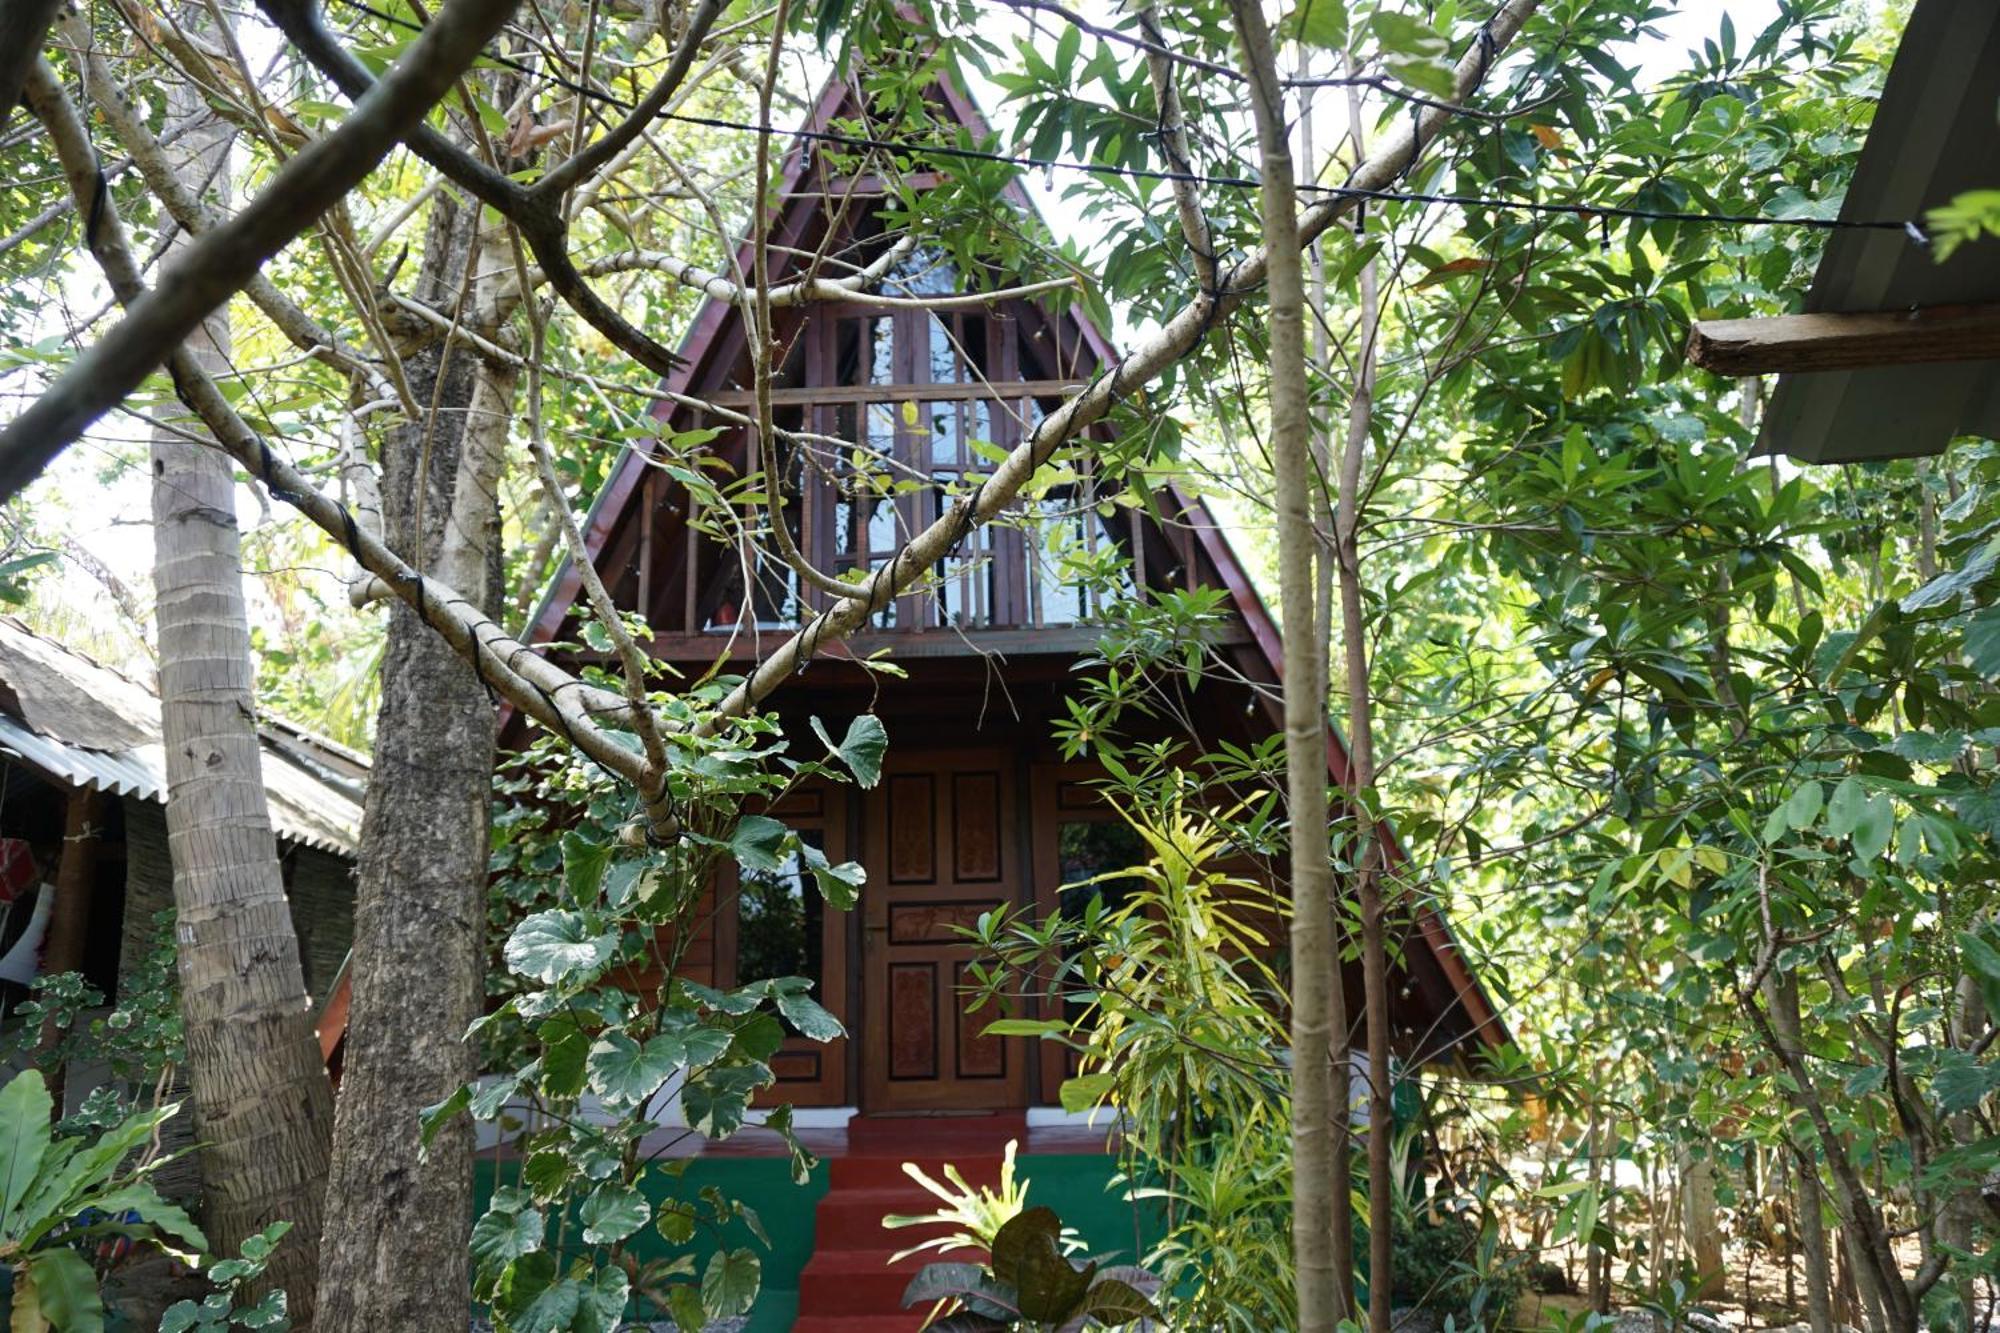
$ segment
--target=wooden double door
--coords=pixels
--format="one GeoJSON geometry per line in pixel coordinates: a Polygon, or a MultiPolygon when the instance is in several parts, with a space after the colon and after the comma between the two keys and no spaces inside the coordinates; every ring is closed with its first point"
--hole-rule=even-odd
{"type": "Polygon", "coordinates": [[[882,781],[866,798],[864,857],[869,879],[863,894],[861,1077],[863,1109],[870,1111],[1009,1109],[1026,1105],[1028,1055],[1024,1039],[989,1036],[982,1030],[1003,1013],[992,1003],[972,1013],[966,992],[975,953],[959,932],[985,912],[1026,902],[1028,881],[1017,815],[1015,762],[1005,749],[968,747],[947,752],[893,751],[882,781]]]}

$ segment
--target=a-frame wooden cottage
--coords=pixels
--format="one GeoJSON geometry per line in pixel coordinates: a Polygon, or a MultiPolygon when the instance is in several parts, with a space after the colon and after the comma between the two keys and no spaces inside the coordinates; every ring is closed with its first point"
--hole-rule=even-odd
{"type": "MultiPolygon", "coordinates": [[[[1021,524],[979,530],[925,585],[880,608],[867,631],[826,652],[766,702],[809,748],[806,720],[878,711],[891,738],[887,773],[878,788],[814,790],[782,813],[834,856],[859,859],[869,872],[859,911],[827,912],[800,876],[719,885],[714,930],[696,947],[693,966],[724,986],[771,975],[808,974],[853,1037],[826,1047],[800,1041],[777,1060],[781,1101],[872,1112],[1025,1108],[1055,1104],[1063,1071],[1058,1052],[981,1034],[987,1015],[964,1015],[958,986],[971,957],[954,930],[1003,902],[1056,910],[1062,885],[1131,863],[1114,816],[1090,788],[1091,765],[1060,762],[1051,731],[1079,662],[1098,642],[1096,592],[1066,578],[1052,550],[1115,550],[1130,561],[1129,596],[1171,586],[1223,588],[1234,616],[1218,647],[1241,679],[1266,688],[1278,681],[1279,632],[1222,531],[1202,503],[1169,492],[1152,519],[1143,508],[1051,502],[1021,524]],[[885,650],[909,677],[882,680],[852,660],[885,650]]],[[[825,571],[877,566],[932,518],[952,482],[983,465],[977,441],[1010,448],[1023,427],[1114,358],[1104,334],[1076,312],[1018,299],[938,311],[856,302],[807,304],[774,311],[779,367],[772,396],[777,427],[855,442],[919,484],[885,496],[853,484],[839,449],[791,467],[786,517],[800,549],[825,571]]],[[[745,671],[823,600],[782,565],[701,534],[689,521],[689,494],[640,444],[619,460],[588,516],[587,545],[617,604],[648,619],[654,656],[696,676],[724,657],[730,671],[745,671]]],[[[1435,909],[1421,907],[1399,943],[1397,1026],[1413,1056],[1444,1059],[1504,1041],[1504,1030],[1435,909]]],[[[774,285],[797,276],[806,255],[881,255],[880,182],[841,175],[834,152],[807,133],[790,149],[771,244],[774,285]]],[[[752,400],[745,310],[711,298],[693,323],[659,421],[675,433],[724,424],[689,401],[745,411],[752,400]]],[[[1196,693],[1201,742],[1254,742],[1278,730],[1276,694],[1210,673],[1196,693]]],[[[957,289],[950,264],[919,245],[900,257],[869,291],[931,295],[957,289]]],[[[531,642],[572,639],[579,579],[564,569],[531,626],[531,642]]],[[[837,78],[811,109],[808,132],[852,121],[860,94],[837,78]]],[[[724,469],[755,470],[743,429],[726,427],[704,446],[724,469]]],[[[986,131],[971,100],[946,77],[934,96],[977,136],[986,131]]],[[[1335,781],[1346,777],[1346,754],[1330,726],[1327,758],[1335,781]]],[[[1030,216],[1029,198],[1016,184],[1009,201],[1030,216]]],[[[506,740],[523,744],[526,723],[513,719],[506,740]]]]}

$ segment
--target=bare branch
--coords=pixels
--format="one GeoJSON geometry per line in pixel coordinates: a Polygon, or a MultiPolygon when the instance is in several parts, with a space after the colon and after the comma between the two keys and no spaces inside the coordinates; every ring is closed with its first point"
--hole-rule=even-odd
{"type": "Polygon", "coordinates": [[[188,247],[161,274],[159,286],[133,303],[123,320],[83,353],[65,374],[0,434],[0,499],[17,494],[57,454],[142,382],[166,354],[257,273],[260,267],[365,178],[395,144],[451,86],[514,9],[514,0],[450,0],[389,75],[359,102],[337,130],[298,153],[242,211],[188,247]]]}

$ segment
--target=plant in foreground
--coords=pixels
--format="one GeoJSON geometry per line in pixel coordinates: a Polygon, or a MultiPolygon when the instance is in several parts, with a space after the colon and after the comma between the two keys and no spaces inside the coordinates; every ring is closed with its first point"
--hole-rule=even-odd
{"type": "Polygon", "coordinates": [[[101,1333],[105,1315],[96,1272],[86,1249],[114,1236],[166,1246],[165,1235],[199,1252],[207,1243],[184,1210],[162,1198],[147,1177],[168,1159],[141,1154],[133,1165],[127,1162],[150,1142],[158,1126],[178,1111],[176,1104],[134,1114],[96,1138],[55,1137],[51,1129],[53,1101],[40,1071],[27,1069],[0,1089],[0,1260],[13,1270],[12,1333],[101,1333]]]}
{"type": "Polygon", "coordinates": [[[925,1326],[936,1333],[1003,1333],[1006,1329],[1073,1333],[1093,1326],[1115,1328],[1158,1315],[1148,1293],[1158,1290],[1158,1279],[1143,1269],[1129,1266],[1104,1269],[1094,1260],[1078,1264],[1063,1254],[1063,1226],[1052,1209],[1038,1207],[1025,1210],[1002,1225],[992,1239],[989,1264],[938,1262],[929,1264],[912,1279],[902,1300],[906,1309],[932,1303],[934,1316],[925,1326]]]}
{"type": "MultiPolygon", "coordinates": [[[[893,1256],[892,1263],[933,1248],[943,1255],[962,1249],[991,1249],[999,1230],[1025,1210],[1028,1188],[1025,1181],[1018,1181],[1016,1163],[1018,1140],[1009,1140],[1005,1147],[998,1188],[970,1185],[954,1165],[946,1164],[942,1169],[949,1185],[935,1181],[913,1163],[903,1163],[902,1170],[927,1191],[939,1198],[946,1206],[925,1215],[890,1214],[882,1219],[884,1228],[897,1229],[918,1226],[954,1226],[956,1230],[922,1242],[893,1256]]],[[[1065,1229],[1058,1240],[1064,1254],[1079,1251],[1084,1247],[1073,1231],[1065,1229]]]]}

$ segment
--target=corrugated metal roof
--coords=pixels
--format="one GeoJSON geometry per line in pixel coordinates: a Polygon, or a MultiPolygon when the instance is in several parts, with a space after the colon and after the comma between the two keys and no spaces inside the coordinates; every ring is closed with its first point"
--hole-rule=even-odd
{"type": "MultiPolygon", "coordinates": [[[[1995,109],[2000,103],[2000,4],[1993,0],[1916,0],[1840,215],[1844,219],[1917,218],[1961,193],[2000,184],[2000,132],[1996,132],[1995,109]]],[[[1765,413],[1760,449],[1812,462],[1841,462],[1938,453],[1959,434],[2000,436],[2000,365],[1988,360],[1781,375],[1765,413]]],[[[1965,244],[1945,263],[1898,232],[1849,230],[1831,234],[1803,308],[1808,313],[1871,312],[2000,301],[2000,243],[1965,244]]]]}
{"type": "MultiPolygon", "coordinates": [[[[156,802],[166,800],[166,773],[157,694],[127,677],[34,632],[12,617],[0,617],[0,681],[12,695],[0,709],[0,749],[63,784],[156,802]],[[98,741],[84,745],[58,734],[59,730],[98,741]]],[[[311,746],[323,746],[353,767],[352,753],[287,724],[265,728],[262,767],[273,828],[285,839],[351,858],[357,849],[361,817],[360,790],[352,780],[312,761],[311,746]]]]}

